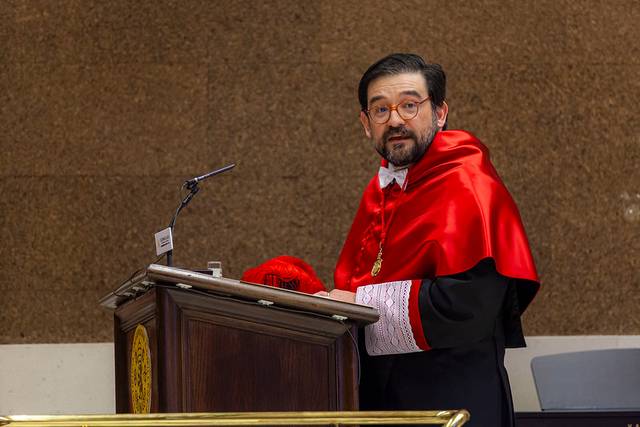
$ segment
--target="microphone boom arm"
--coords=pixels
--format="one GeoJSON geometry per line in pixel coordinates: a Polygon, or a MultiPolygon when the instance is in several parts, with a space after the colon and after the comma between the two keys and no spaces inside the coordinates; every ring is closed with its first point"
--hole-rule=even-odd
{"type": "MultiPolygon", "coordinates": [[[[186,188],[190,191],[181,202],[175,213],[171,219],[168,227],[171,229],[171,233],[173,236],[173,229],[174,229],[178,214],[184,209],[198,192],[199,191],[198,182],[199,182],[208,178],[227,171],[235,167],[235,164],[231,164],[224,167],[195,178],[185,181],[182,188],[186,188]]],[[[167,266],[173,266],[173,249],[167,251],[167,266]]]]}

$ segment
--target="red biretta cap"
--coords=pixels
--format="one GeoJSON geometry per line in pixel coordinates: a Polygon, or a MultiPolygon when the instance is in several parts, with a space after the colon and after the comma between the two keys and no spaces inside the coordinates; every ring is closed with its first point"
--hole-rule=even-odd
{"type": "Polygon", "coordinates": [[[273,258],[258,266],[247,270],[243,274],[241,280],[243,281],[277,287],[312,294],[321,291],[326,291],[325,287],[309,264],[299,258],[284,255],[273,258]]]}

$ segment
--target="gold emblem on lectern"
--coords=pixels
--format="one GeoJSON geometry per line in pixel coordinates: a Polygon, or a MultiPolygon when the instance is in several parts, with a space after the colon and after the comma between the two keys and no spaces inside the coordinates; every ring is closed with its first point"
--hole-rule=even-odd
{"type": "Polygon", "coordinates": [[[141,413],[150,413],[151,405],[151,361],[148,337],[145,327],[140,324],[136,328],[133,339],[131,354],[130,383],[131,404],[132,412],[136,414],[141,413]]]}

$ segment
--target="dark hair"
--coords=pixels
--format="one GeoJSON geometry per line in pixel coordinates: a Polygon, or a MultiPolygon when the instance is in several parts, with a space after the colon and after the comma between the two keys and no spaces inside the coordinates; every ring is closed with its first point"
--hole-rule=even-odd
{"type": "Polygon", "coordinates": [[[382,76],[417,72],[422,73],[425,79],[432,107],[435,111],[435,106],[441,106],[445,100],[446,90],[446,77],[442,67],[438,64],[434,64],[426,63],[423,58],[415,54],[399,53],[394,53],[381,59],[370,66],[361,78],[358,89],[358,96],[362,111],[366,111],[368,106],[368,101],[367,97],[369,84],[374,80],[382,76]]]}

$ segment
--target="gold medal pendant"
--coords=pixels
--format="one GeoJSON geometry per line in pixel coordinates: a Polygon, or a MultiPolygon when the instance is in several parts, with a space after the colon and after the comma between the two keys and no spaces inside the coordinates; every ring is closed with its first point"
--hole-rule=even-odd
{"type": "Polygon", "coordinates": [[[382,258],[382,244],[378,253],[377,258],[374,263],[371,272],[371,276],[374,277],[378,275],[381,269],[383,259],[382,258]]]}

